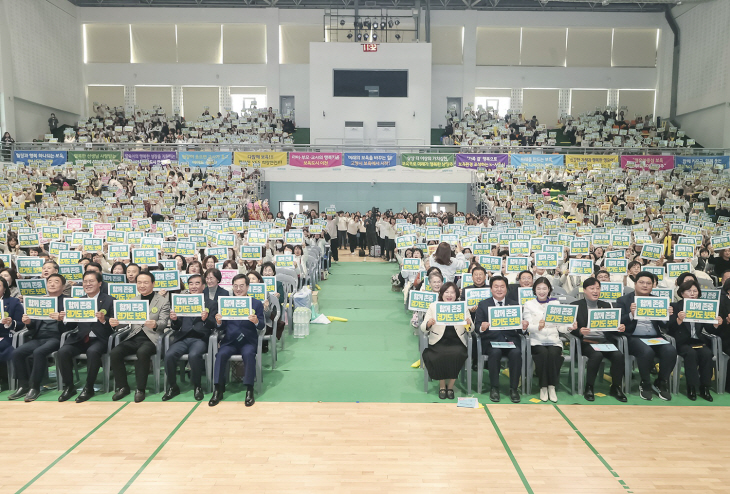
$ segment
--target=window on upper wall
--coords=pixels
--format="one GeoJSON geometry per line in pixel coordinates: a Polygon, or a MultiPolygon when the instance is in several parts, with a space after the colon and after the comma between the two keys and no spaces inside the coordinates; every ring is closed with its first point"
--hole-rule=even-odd
{"type": "Polygon", "coordinates": [[[464,26],[437,26],[431,28],[432,60],[432,65],[459,65],[463,64],[463,50],[464,26]]]}
{"type": "Polygon", "coordinates": [[[131,59],[130,24],[84,24],[82,28],[83,30],[84,52],[84,63],[130,63],[131,59]]]}

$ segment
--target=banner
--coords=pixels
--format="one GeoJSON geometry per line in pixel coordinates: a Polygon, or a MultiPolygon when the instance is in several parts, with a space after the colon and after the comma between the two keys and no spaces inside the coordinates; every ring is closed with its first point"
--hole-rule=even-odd
{"type": "Polygon", "coordinates": [[[491,170],[495,169],[499,166],[507,166],[509,159],[509,155],[505,154],[492,154],[488,153],[482,154],[474,154],[458,153],[455,157],[455,166],[461,168],[472,169],[485,168],[491,170]]]}
{"type": "Polygon", "coordinates": [[[17,279],[16,283],[21,295],[24,297],[29,296],[43,296],[47,294],[46,283],[46,279],[35,279],[29,280],[17,279]]]}
{"type": "Polygon", "coordinates": [[[336,167],[342,165],[342,153],[311,153],[293,152],[289,154],[289,164],[292,166],[306,168],[327,168],[336,167]]]}
{"type": "Polygon", "coordinates": [[[178,162],[180,167],[195,167],[199,168],[216,167],[230,167],[232,164],[232,154],[229,152],[178,152],[178,162]]]}
{"type": "Polygon", "coordinates": [[[251,297],[222,296],[218,298],[219,308],[219,313],[223,320],[248,320],[249,316],[253,314],[251,297]]]}
{"type": "Polygon", "coordinates": [[[114,316],[121,324],[142,324],[149,319],[149,301],[145,300],[126,301],[116,300],[114,302],[114,316]]]}
{"type": "Polygon", "coordinates": [[[590,170],[597,168],[607,169],[619,167],[619,156],[615,155],[569,155],[565,155],[565,163],[567,170],[572,171],[576,169],[581,170],[587,168],[590,170]]]}
{"type": "Polygon", "coordinates": [[[669,321],[669,313],[670,299],[666,297],[635,296],[636,309],[635,320],[640,320],[651,321],[655,320],[662,321],[669,321]]]}
{"type": "Polygon", "coordinates": [[[466,301],[460,301],[458,302],[436,302],[435,311],[435,316],[436,324],[447,325],[462,325],[466,323],[466,301]]]}
{"type": "Polygon", "coordinates": [[[439,169],[450,168],[454,166],[455,154],[439,153],[413,154],[404,153],[401,156],[401,166],[410,168],[425,169],[439,169]]]}
{"type": "Polygon", "coordinates": [[[17,164],[22,164],[26,166],[48,166],[46,165],[57,166],[64,165],[67,161],[67,151],[13,151],[13,162],[17,164]]]}
{"type": "Polygon", "coordinates": [[[52,320],[50,314],[58,312],[57,307],[57,297],[25,296],[23,300],[25,314],[31,319],[36,320],[52,320]]]}
{"type": "Polygon", "coordinates": [[[269,168],[287,166],[287,152],[233,152],[233,164],[245,168],[269,168]]]}
{"type": "Polygon", "coordinates": [[[510,154],[510,160],[511,166],[516,168],[537,169],[557,167],[564,167],[564,155],[543,155],[521,154],[510,154]]]}
{"type": "Polygon", "coordinates": [[[522,310],[521,306],[505,306],[503,307],[493,306],[488,308],[489,326],[489,330],[503,330],[522,329],[522,310]]]}
{"type": "Polygon", "coordinates": [[[704,167],[719,169],[730,169],[730,156],[713,156],[681,157],[677,156],[675,159],[675,167],[686,169],[684,170],[706,168],[704,167]]]}
{"type": "Polygon", "coordinates": [[[108,165],[114,167],[122,162],[122,151],[68,151],[68,161],[76,165],[82,165],[85,167],[94,167],[108,165]]]}
{"type": "Polygon", "coordinates": [[[129,300],[134,298],[138,295],[137,288],[135,283],[117,283],[113,284],[108,284],[108,294],[112,297],[117,300],[129,300]]]}
{"type": "Polygon", "coordinates": [[[545,321],[546,324],[554,324],[572,326],[576,318],[578,309],[578,305],[548,304],[546,312],[545,321]]]}
{"type": "Polygon", "coordinates": [[[674,156],[667,156],[661,155],[653,156],[631,155],[621,156],[621,168],[631,168],[645,171],[654,170],[669,170],[674,168],[674,156]]]}
{"type": "Polygon", "coordinates": [[[172,308],[171,312],[175,313],[179,317],[200,317],[205,308],[204,301],[204,295],[202,294],[188,294],[184,295],[178,294],[172,294],[172,308]]]}
{"type": "Polygon", "coordinates": [[[66,298],[64,301],[64,311],[66,312],[66,316],[63,322],[93,322],[97,321],[96,315],[97,309],[97,299],[91,298],[82,298],[78,299],[72,298],[66,298]]]}
{"type": "Polygon", "coordinates": [[[124,160],[137,164],[141,164],[143,162],[147,162],[147,164],[154,166],[160,166],[163,161],[177,161],[177,152],[173,151],[161,151],[157,152],[141,151],[125,151],[123,155],[124,160]]]}
{"type": "Polygon", "coordinates": [[[397,157],[396,153],[344,153],[343,158],[343,162],[344,166],[356,168],[369,169],[396,167],[397,157]]]}

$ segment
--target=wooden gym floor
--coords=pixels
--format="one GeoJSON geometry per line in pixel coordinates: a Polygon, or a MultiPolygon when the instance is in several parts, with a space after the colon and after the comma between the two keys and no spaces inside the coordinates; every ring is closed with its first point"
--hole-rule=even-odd
{"type": "Polygon", "coordinates": [[[487,405],[486,409],[463,409],[450,404],[321,403],[283,403],[261,402],[248,409],[241,402],[224,402],[212,409],[205,403],[130,403],[92,402],[77,404],[2,402],[0,410],[6,418],[0,426],[3,446],[0,450],[0,492],[67,493],[330,492],[359,492],[638,493],[727,493],[730,487],[730,432],[725,425],[726,407],[664,407],[487,405]]]}

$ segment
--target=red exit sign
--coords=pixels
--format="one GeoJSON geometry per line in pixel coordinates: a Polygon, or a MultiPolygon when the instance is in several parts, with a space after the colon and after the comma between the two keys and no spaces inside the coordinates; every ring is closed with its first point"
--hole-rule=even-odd
{"type": "Polygon", "coordinates": [[[362,44],[363,50],[363,52],[377,52],[378,46],[378,44],[374,43],[367,44],[366,42],[366,44],[362,44]]]}

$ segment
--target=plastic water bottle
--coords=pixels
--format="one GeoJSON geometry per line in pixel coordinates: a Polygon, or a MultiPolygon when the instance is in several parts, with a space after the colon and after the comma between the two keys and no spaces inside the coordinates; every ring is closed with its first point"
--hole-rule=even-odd
{"type": "Polygon", "coordinates": [[[294,329],[293,334],[294,338],[303,338],[309,335],[309,324],[311,317],[311,310],[307,308],[297,308],[294,312],[293,323],[294,321],[294,329]]]}

